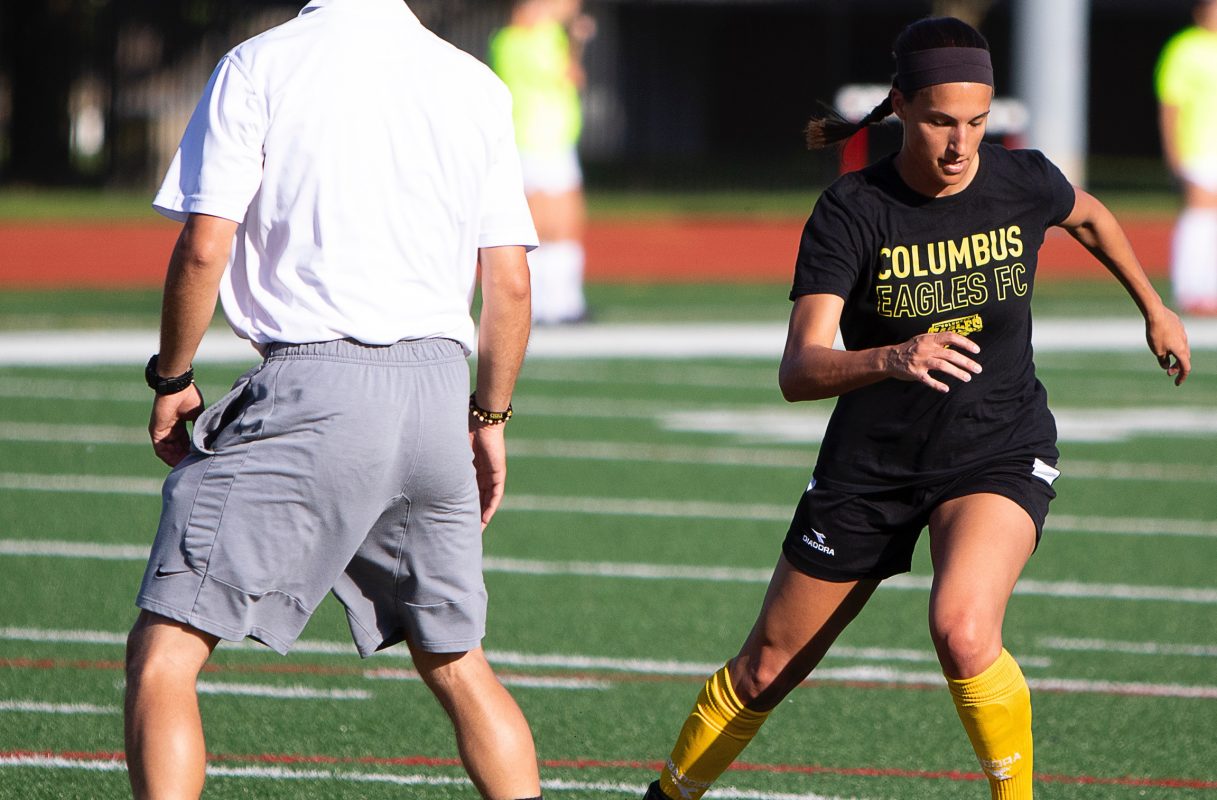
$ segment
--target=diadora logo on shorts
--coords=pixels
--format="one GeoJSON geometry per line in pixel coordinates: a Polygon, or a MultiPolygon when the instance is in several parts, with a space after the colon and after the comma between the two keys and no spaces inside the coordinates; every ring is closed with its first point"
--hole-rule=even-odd
{"type": "Polygon", "coordinates": [[[1016,763],[1022,760],[1021,753],[1016,752],[1012,755],[1001,759],[991,760],[982,760],[981,765],[987,773],[997,780],[1006,780],[1014,777],[1009,773],[1016,763]]]}
{"type": "Polygon", "coordinates": [[[827,545],[825,535],[813,528],[810,532],[815,536],[815,540],[805,534],[802,537],[803,542],[809,546],[829,556],[835,556],[835,549],[827,545]]]}

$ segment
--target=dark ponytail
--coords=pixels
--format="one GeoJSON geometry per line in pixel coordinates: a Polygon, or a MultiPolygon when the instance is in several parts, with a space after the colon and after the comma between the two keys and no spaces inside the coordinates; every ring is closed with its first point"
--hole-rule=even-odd
{"type": "MultiPolygon", "coordinates": [[[[989,50],[989,43],[980,33],[963,21],[951,17],[924,18],[909,25],[898,35],[893,44],[893,58],[924,50],[958,47],[989,50]]],[[[826,107],[813,114],[805,128],[806,143],[809,150],[821,149],[844,141],[868,126],[882,121],[894,111],[890,95],[857,123],[849,122],[833,109],[826,107]]],[[[897,79],[893,79],[893,88],[899,88],[897,79]]]]}
{"type": "Polygon", "coordinates": [[[850,122],[833,109],[826,106],[811,117],[805,127],[805,139],[808,150],[818,150],[846,140],[862,129],[881,121],[891,114],[893,109],[890,93],[884,100],[857,123],[850,122]]]}

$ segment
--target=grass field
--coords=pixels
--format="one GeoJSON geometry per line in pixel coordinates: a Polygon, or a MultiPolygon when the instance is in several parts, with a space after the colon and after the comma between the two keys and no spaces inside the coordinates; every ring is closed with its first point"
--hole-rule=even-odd
{"type": "MultiPolygon", "coordinates": [[[[516,395],[508,502],[485,536],[491,624],[486,647],[534,726],[548,797],[637,797],[664,758],[703,678],[735,652],[754,617],[791,510],[807,480],[818,430],[832,403],[787,406],[776,391],[776,351],[771,359],[536,359],[527,363],[516,395]]],[[[1042,351],[1036,360],[1062,427],[1062,473],[1046,536],[1011,605],[1004,635],[1035,689],[1038,796],[1049,800],[1211,797],[1217,790],[1217,454],[1215,350],[1197,352],[1197,373],[1182,390],[1170,386],[1146,353],[1042,351]]],[[[0,366],[0,715],[0,798],[118,798],[128,793],[121,763],[122,642],[159,509],[158,488],[165,471],[143,441],[149,395],[132,365],[66,367],[0,366]]],[[[212,770],[207,797],[469,798],[446,721],[401,654],[392,651],[360,663],[350,646],[339,606],[327,600],[287,659],[252,646],[221,645],[202,684],[212,770]]],[[[929,564],[922,546],[912,575],[881,589],[811,682],[785,701],[716,792],[719,797],[890,800],[988,797],[937,670],[925,629],[929,564]]],[[[591,288],[600,321],[781,321],[789,309],[781,286],[591,288]]],[[[9,293],[0,295],[2,329],[151,328],[156,320],[156,293],[9,293]]],[[[1037,289],[1038,318],[1136,317],[1117,289],[1089,284],[1045,284],[1037,289]]],[[[205,396],[217,398],[240,364],[198,364],[205,396]]]]}

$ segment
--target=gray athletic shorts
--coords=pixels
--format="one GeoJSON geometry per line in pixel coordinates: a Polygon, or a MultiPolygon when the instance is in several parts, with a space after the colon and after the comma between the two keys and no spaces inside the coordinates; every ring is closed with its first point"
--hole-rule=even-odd
{"type": "Polygon", "coordinates": [[[483,581],[480,511],[467,424],[468,367],[460,344],[444,338],[373,347],[346,340],[300,345],[270,344],[264,362],[238,379],[231,392],[206,409],[194,425],[192,452],[171,473],[164,484],[161,522],[136,604],[140,607],[231,641],[252,637],[285,654],[329,590],[345,605],[352,634],[361,657],[404,640],[428,652],[462,652],[478,646],[485,632],[486,594],[483,581]]]}

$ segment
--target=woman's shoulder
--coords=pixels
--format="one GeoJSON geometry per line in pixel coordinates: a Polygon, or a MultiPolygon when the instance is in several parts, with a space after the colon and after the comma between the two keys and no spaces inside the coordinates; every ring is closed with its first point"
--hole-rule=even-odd
{"type": "Polygon", "coordinates": [[[896,176],[892,156],[888,155],[861,169],[842,174],[831,183],[824,193],[847,203],[861,199],[866,196],[889,192],[896,176]]]}
{"type": "Polygon", "coordinates": [[[1047,172],[1059,170],[1044,153],[1037,149],[1025,148],[1008,148],[1000,144],[986,142],[981,144],[980,155],[983,164],[987,163],[993,167],[996,172],[1003,173],[1015,178],[1022,178],[1032,176],[1041,177],[1047,172]]]}

